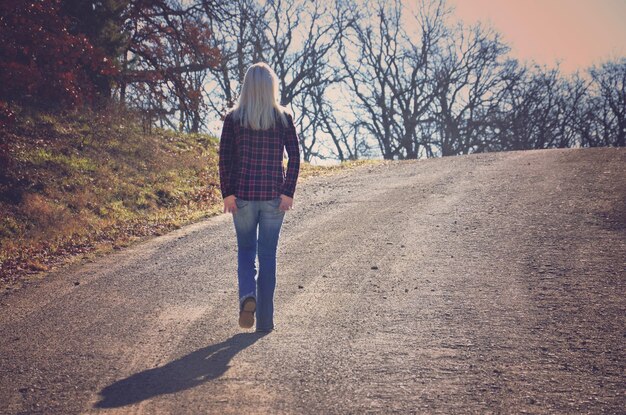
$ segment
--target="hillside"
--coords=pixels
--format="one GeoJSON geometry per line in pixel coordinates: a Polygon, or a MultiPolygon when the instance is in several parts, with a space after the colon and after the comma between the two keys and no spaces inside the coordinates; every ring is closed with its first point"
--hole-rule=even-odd
{"type": "Polygon", "coordinates": [[[220,194],[214,185],[217,180],[216,158],[217,140],[211,136],[178,134],[163,130],[153,130],[151,134],[144,134],[140,124],[127,114],[98,114],[91,113],[60,116],[44,114],[23,115],[17,125],[9,131],[4,156],[7,162],[0,190],[0,209],[3,213],[0,224],[0,282],[9,285],[67,260],[73,260],[96,251],[102,252],[119,248],[142,236],[159,234],[216,212],[214,204],[220,194]]]}

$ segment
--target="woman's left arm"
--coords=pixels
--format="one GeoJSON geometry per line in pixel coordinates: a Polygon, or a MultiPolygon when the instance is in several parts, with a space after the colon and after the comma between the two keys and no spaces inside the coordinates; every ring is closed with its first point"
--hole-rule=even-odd
{"type": "Polygon", "coordinates": [[[231,114],[228,114],[225,118],[223,124],[222,131],[219,143],[219,156],[218,167],[222,197],[225,198],[235,193],[235,190],[233,186],[233,165],[236,157],[235,150],[235,141],[231,114]]]}

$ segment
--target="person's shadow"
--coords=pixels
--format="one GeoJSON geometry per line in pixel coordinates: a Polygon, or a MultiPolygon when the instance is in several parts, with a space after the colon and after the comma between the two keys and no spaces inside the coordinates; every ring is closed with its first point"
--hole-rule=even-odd
{"type": "Polygon", "coordinates": [[[159,395],[168,394],[191,388],[208,381],[219,377],[224,374],[231,359],[239,352],[263,337],[267,333],[239,333],[220,343],[202,348],[162,366],[140,372],[111,384],[100,391],[101,400],[94,405],[97,408],[115,408],[139,402],[159,395]]]}

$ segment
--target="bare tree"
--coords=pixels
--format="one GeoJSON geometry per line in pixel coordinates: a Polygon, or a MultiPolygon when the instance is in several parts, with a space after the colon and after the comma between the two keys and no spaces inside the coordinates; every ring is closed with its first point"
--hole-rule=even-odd
{"type": "Polygon", "coordinates": [[[209,76],[205,98],[209,107],[217,114],[223,115],[235,102],[239,88],[243,81],[246,69],[253,63],[262,60],[261,36],[259,34],[259,28],[263,27],[261,12],[258,3],[254,0],[235,0],[225,4],[223,11],[227,18],[218,20],[214,19],[209,21],[211,31],[214,35],[212,39],[214,47],[220,50],[221,54],[219,63],[214,67],[208,68],[209,76]]]}
{"type": "Polygon", "coordinates": [[[419,124],[433,122],[427,115],[434,97],[431,76],[433,55],[444,33],[445,2],[440,0],[422,1],[413,21],[419,28],[419,43],[402,28],[402,3],[397,0],[389,4],[383,1],[367,3],[365,9],[375,11],[351,25],[350,36],[341,40],[340,57],[348,76],[348,83],[355,98],[353,109],[361,121],[361,125],[377,143],[380,152],[385,159],[402,158],[417,158],[424,143],[417,133],[419,124]]]}
{"type": "Polygon", "coordinates": [[[570,99],[575,95],[568,95],[582,92],[575,90],[568,90],[566,81],[561,77],[558,67],[549,70],[534,64],[532,68],[527,65],[521,66],[516,60],[510,59],[503,78],[506,84],[502,92],[497,115],[491,118],[491,140],[485,142],[485,150],[496,151],[538,149],[568,145],[572,138],[568,127],[571,123],[570,117],[574,115],[570,99]]]}
{"type": "Polygon", "coordinates": [[[585,112],[588,107],[588,88],[589,82],[580,76],[578,72],[569,78],[563,78],[561,85],[561,99],[557,101],[560,108],[558,112],[560,117],[554,142],[555,147],[564,148],[573,147],[582,145],[581,133],[580,126],[586,123],[585,118],[585,112]]]}
{"type": "Polygon", "coordinates": [[[501,59],[510,49],[500,41],[499,34],[480,24],[467,28],[460,24],[446,35],[446,43],[438,57],[434,77],[436,96],[433,105],[434,116],[437,120],[438,138],[434,141],[443,156],[462,154],[479,151],[484,147],[489,115],[495,111],[500,98],[499,91],[504,85],[501,75],[501,59]]]}
{"type": "Polygon", "coordinates": [[[606,62],[598,67],[592,67],[589,71],[592,78],[588,110],[586,120],[591,126],[582,138],[584,146],[626,146],[626,57],[619,60],[606,62]]]}
{"type": "MultiPolygon", "coordinates": [[[[208,29],[206,23],[206,9],[202,3],[177,1],[158,0],[149,2],[134,0],[128,4],[125,30],[128,35],[127,49],[124,53],[122,61],[123,67],[118,80],[120,102],[128,101],[150,113],[151,120],[154,113],[168,119],[160,121],[173,128],[195,132],[199,131],[205,115],[206,108],[201,97],[205,74],[202,73],[218,63],[218,50],[210,45],[212,34],[208,29]],[[170,118],[177,114],[179,119],[177,124],[170,118]]],[[[210,16],[215,19],[217,13],[210,16]]]]}
{"type": "MultiPolygon", "coordinates": [[[[355,160],[361,157],[370,155],[370,149],[365,140],[362,139],[358,129],[362,126],[358,121],[348,119],[345,114],[341,114],[341,119],[337,116],[341,110],[334,106],[323,89],[313,89],[311,92],[313,110],[320,125],[319,130],[331,139],[329,145],[323,145],[327,152],[331,157],[340,161],[351,160],[355,160]]],[[[339,93],[335,91],[335,96],[339,93]]]]}
{"type": "Polygon", "coordinates": [[[328,87],[342,81],[345,75],[339,66],[330,63],[335,59],[334,54],[346,27],[353,19],[351,11],[344,2],[336,2],[333,8],[329,7],[329,3],[319,0],[312,1],[279,0],[265,4],[263,11],[265,26],[263,43],[268,46],[263,51],[263,55],[276,72],[280,82],[281,104],[290,106],[295,109],[296,118],[300,127],[300,136],[304,159],[309,162],[313,156],[324,158],[324,154],[316,150],[317,134],[322,131],[323,118],[329,115],[329,107],[323,114],[319,111],[323,104],[328,87]]]}

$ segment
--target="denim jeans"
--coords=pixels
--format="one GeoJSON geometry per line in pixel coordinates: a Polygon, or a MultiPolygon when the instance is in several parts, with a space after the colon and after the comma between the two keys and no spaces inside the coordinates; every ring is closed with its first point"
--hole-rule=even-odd
{"type": "Polygon", "coordinates": [[[270,330],[274,328],[273,317],[273,303],[276,280],[276,254],[280,232],[285,213],[279,209],[280,197],[275,199],[259,201],[236,199],[237,211],[233,216],[237,239],[238,255],[238,281],[240,310],[245,298],[254,297],[257,303],[256,312],[256,330],[270,330]],[[257,251],[259,268],[257,276],[256,262],[257,251]]]}

